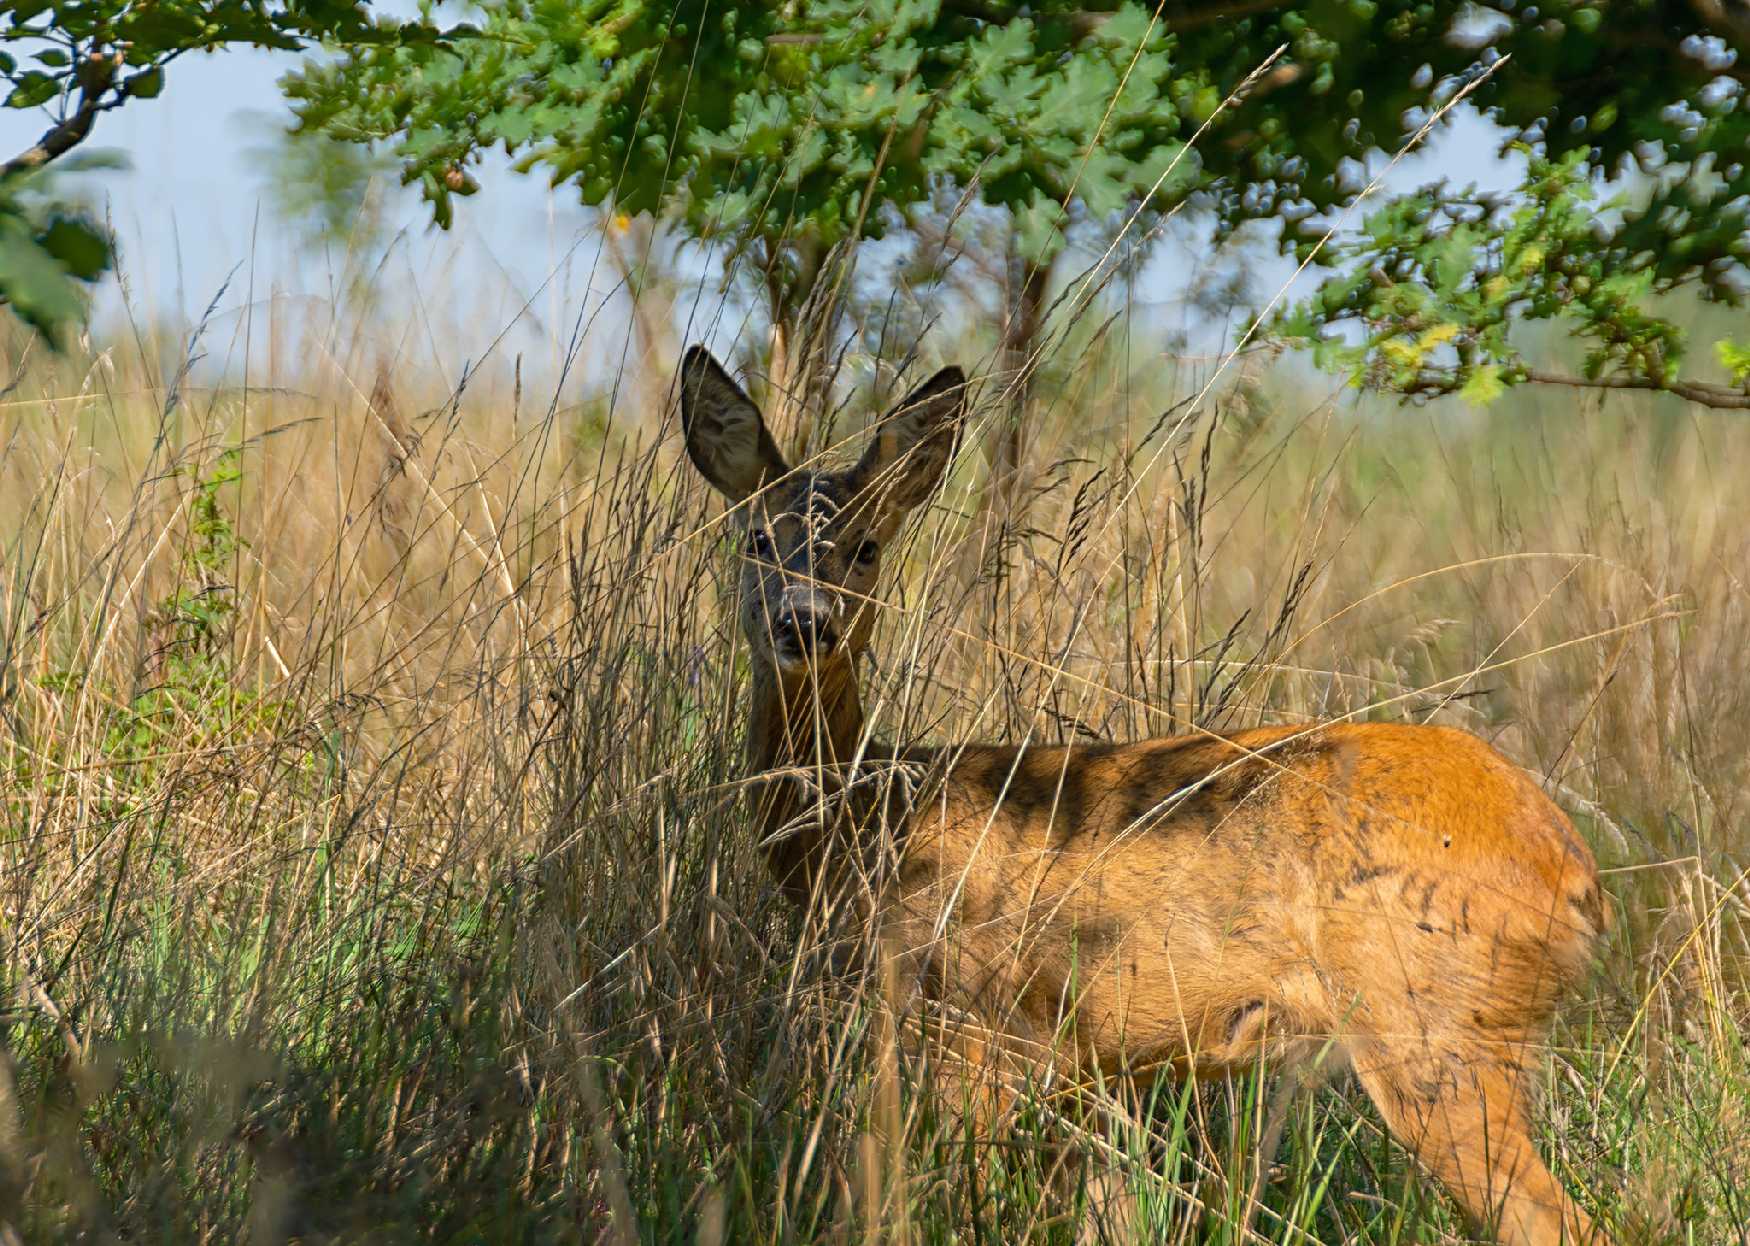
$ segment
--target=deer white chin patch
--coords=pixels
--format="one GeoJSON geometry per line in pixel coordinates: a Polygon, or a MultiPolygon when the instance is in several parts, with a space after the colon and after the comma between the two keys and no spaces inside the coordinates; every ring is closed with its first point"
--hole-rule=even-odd
{"type": "Polygon", "coordinates": [[[780,641],[774,645],[773,652],[775,663],[781,675],[792,678],[799,678],[808,674],[813,666],[812,659],[798,648],[780,641]]]}

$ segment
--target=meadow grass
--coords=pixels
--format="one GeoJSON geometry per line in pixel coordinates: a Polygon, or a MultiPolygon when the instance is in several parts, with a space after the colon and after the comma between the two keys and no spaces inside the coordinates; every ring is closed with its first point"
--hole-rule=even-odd
{"type": "MultiPolygon", "coordinates": [[[[642,383],[615,405],[484,373],[457,396],[368,338],[341,354],[319,330],[277,324],[264,377],[203,388],[183,365],[190,344],[142,336],[52,359],[14,333],[0,341],[0,668],[6,820],[0,844],[0,1241],[1070,1242],[1092,1173],[1118,1163],[1143,1198],[1151,1241],[1447,1243],[1465,1231],[1441,1192],[1422,1182],[1352,1085],[1283,1094],[1281,1077],[1091,1089],[1075,1111],[1043,1086],[1002,1140],[967,1138],[893,1038],[878,981],[835,972],[830,946],[774,894],[740,799],[744,659],[723,598],[734,582],[719,507],[683,463],[665,390],[672,358],[633,359],[642,383]],[[1288,1113],[1279,1147],[1260,1146],[1273,1103],[1288,1113]],[[1129,1129],[1090,1127],[1111,1104],[1129,1107],[1129,1129]]],[[[1038,382],[1019,510],[989,504],[981,440],[1001,417],[989,393],[941,502],[915,526],[872,650],[867,704],[889,738],[1113,738],[1331,717],[1450,722],[1479,733],[1544,780],[1598,850],[1617,921],[1593,979],[1562,1015],[1547,1063],[1539,1141],[1559,1177],[1626,1242],[1750,1243],[1750,1083],[1745,806],[1750,784],[1750,533],[1743,524],[1750,423],[1656,399],[1518,390],[1485,412],[1358,401],[1293,360],[1248,356],[1194,405],[1208,367],[1091,339],[1038,382]]],[[[874,404],[854,385],[836,428],[855,429],[874,404]]]]}

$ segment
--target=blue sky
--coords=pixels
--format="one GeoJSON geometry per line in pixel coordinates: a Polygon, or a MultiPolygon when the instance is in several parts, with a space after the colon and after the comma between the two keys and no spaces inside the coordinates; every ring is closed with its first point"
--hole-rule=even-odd
{"type": "MultiPolygon", "coordinates": [[[[235,271],[220,307],[226,318],[237,317],[252,298],[258,312],[270,297],[287,313],[328,299],[344,256],[322,259],[297,248],[271,210],[271,191],[248,155],[274,120],[290,118],[275,81],[298,62],[294,54],[235,50],[186,57],[169,68],[164,95],[102,116],[88,146],[121,151],[131,169],[80,178],[107,212],[119,236],[127,298],[138,312],[178,322],[196,318],[235,271]]],[[[390,279],[427,307],[441,309],[456,348],[482,352],[505,327],[523,321],[510,335],[549,343],[606,301],[607,322],[596,327],[597,340],[611,338],[621,314],[596,261],[594,219],[570,193],[500,167],[483,173],[481,194],[459,203],[456,226],[447,233],[434,229],[416,197],[398,188],[391,192],[388,219],[403,232],[391,262],[390,279]]],[[[1510,168],[1494,156],[1495,132],[1475,114],[1455,112],[1452,119],[1389,177],[1387,188],[1401,188],[1440,176],[1503,187],[1515,180],[1510,168]]],[[[1199,245],[1196,236],[1180,230],[1156,250],[1136,293],[1145,304],[1169,306],[1181,291],[1199,245]]],[[[0,110],[0,146],[8,155],[36,140],[48,122],[44,114],[0,110]]],[[[1292,269],[1277,256],[1251,256],[1254,283],[1268,295],[1292,269]]],[[[114,324],[122,305],[122,285],[113,279],[98,301],[99,325],[114,324]]]]}

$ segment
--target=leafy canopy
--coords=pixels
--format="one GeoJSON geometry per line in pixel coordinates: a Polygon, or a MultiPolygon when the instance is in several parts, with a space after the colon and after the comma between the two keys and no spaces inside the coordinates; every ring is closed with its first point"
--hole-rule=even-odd
{"type": "Polygon", "coordinates": [[[916,204],[939,182],[977,186],[986,201],[1013,209],[1026,256],[1043,260],[1061,248],[1071,200],[1101,216],[1139,197],[1183,192],[1197,165],[1186,156],[1166,26],[1136,4],[1124,4],[1094,22],[1062,2],[1030,6],[1029,15],[992,20],[924,0],[821,0],[779,7],[636,0],[513,0],[481,10],[480,37],[442,47],[365,47],[331,63],[310,65],[285,84],[304,126],[347,139],[390,144],[443,225],[452,218],[451,196],[476,189],[470,168],[494,145],[595,205],[611,201],[623,212],[673,212],[693,235],[782,248],[827,246],[851,234],[878,236],[894,217],[878,209],[916,204]]]}

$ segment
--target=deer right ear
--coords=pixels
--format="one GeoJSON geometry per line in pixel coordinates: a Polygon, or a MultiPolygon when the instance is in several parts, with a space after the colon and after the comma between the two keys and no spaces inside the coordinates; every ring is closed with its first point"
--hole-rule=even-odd
{"type": "Polygon", "coordinates": [[[966,407],[966,380],[960,368],[952,366],[943,368],[881,418],[856,471],[864,487],[872,490],[889,511],[905,511],[926,500],[946,471],[955,454],[966,407]]]}
{"type": "Polygon", "coordinates": [[[741,502],[764,485],[787,474],[789,470],[758,409],[705,348],[696,344],[687,350],[680,369],[681,411],[686,448],[690,459],[709,482],[734,503],[741,502]]]}

